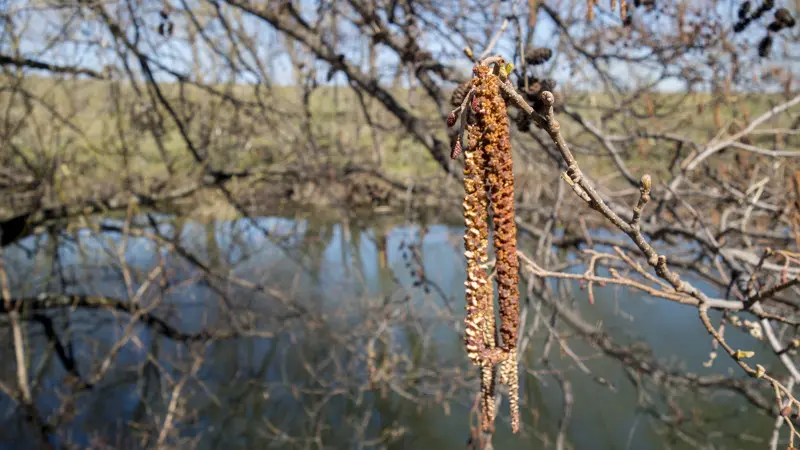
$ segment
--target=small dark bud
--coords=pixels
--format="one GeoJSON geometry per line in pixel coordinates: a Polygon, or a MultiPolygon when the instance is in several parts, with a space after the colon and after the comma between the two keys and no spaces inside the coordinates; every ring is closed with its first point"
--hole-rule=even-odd
{"type": "Polygon", "coordinates": [[[747,1],[743,1],[738,10],[738,17],[740,20],[744,20],[747,16],[750,11],[751,7],[751,3],[749,0],[747,1]]]}
{"type": "Polygon", "coordinates": [[[784,28],[784,24],[783,23],[776,20],[776,21],[771,22],[768,26],[768,30],[771,32],[777,32],[784,28]]]}
{"type": "Polygon", "coordinates": [[[781,8],[775,11],[775,21],[783,24],[785,28],[792,28],[795,24],[795,20],[787,8],[781,8]]]}
{"type": "Polygon", "coordinates": [[[771,50],[772,42],[772,37],[767,34],[760,42],[758,48],[758,52],[760,57],[764,58],[768,56],[771,50]]]}
{"type": "Polygon", "coordinates": [[[750,19],[745,19],[738,22],[734,25],[733,30],[735,33],[739,33],[745,30],[750,23],[750,19]]]}
{"type": "Polygon", "coordinates": [[[456,112],[454,111],[452,111],[449,115],[447,119],[447,126],[448,128],[453,126],[454,125],[455,125],[457,119],[456,112]]]}
{"type": "Polygon", "coordinates": [[[774,7],[774,0],[764,0],[760,7],[754,11],[750,19],[757,19],[761,17],[765,13],[770,10],[774,7]]]}
{"type": "Polygon", "coordinates": [[[472,100],[470,107],[474,113],[479,113],[480,109],[480,101],[479,99],[476,95],[472,100]]]}

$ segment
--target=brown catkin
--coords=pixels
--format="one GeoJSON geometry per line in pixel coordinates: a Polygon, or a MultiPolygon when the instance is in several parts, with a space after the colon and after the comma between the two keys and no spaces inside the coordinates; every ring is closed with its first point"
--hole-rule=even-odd
{"type": "Polygon", "coordinates": [[[519,323],[518,261],[516,251],[516,226],[514,220],[514,184],[510,137],[510,127],[506,105],[501,89],[501,79],[490,65],[477,64],[474,69],[475,77],[470,85],[474,92],[467,103],[469,121],[466,130],[464,177],[465,197],[463,205],[466,230],[464,239],[467,262],[465,340],[468,357],[481,368],[481,384],[482,428],[486,431],[491,430],[496,416],[494,366],[502,362],[499,373],[501,383],[508,384],[512,427],[515,433],[519,428],[519,395],[516,352],[516,345],[519,323]],[[500,332],[504,344],[500,347],[495,339],[496,328],[494,314],[493,288],[483,264],[488,260],[488,209],[490,202],[492,209],[497,277],[501,323],[500,332]]]}
{"type": "Polygon", "coordinates": [[[503,348],[512,351],[516,346],[516,338],[519,321],[518,262],[516,251],[516,226],[515,222],[513,165],[506,105],[500,94],[499,79],[495,76],[489,76],[476,90],[478,109],[483,113],[478,115],[479,126],[485,130],[478,145],[483,146],[489,157],[488,166],[488,186],[490,190],[493,218],[494,240],[500,316],[502,320],[500,333],[503,339],[503,348]]]}
{"type": "Polygon", "coordinates": [[[548,61],[552,56],[552,51],[550,48],[541,48],[532,48],[525,53],[526,64],[533,66],[540,65],[548,61]]]}

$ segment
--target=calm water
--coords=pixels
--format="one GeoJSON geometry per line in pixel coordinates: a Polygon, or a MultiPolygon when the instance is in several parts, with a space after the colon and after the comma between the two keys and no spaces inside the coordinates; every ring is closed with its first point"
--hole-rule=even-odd
{"type": "MultiPolygon", "coordinates": [[[[195,376],[187,380],[181,409],[189,413],[177,424],[182,437],[195,437],[198,448],[323,448],[306,436],[321,435],[324,448],[359,448],[358,442],[373,441],[362,448],[465,449],[467,422],[475,386],[453,386],[448,380],[457,368],[475,374],[465,360],[459,332],[452,326],[463,316],[463,269],[461,228],[434,224],[423,228],[390,220],[362,222],[263,218],[202,224],[159,217],[159,240],[144,236],[129,238],[122,249],[116,222],[105,222],[106,231],[83,230],[66,237],[38,236],[5,250],[6,263],[15,296],[54,292],[128,298],[119,256],[127,263],[134,293],[160,263],[167,269],[163,282],[153,283],[139,300],[144,307],[160,299],[154,313],[183,331],[230,328],[230,316],[274,332],[274,336],[251,336],[186,347],[139,325],[102,382],[79,397],[72,421],[60,427],[55,443],[67,438],[81,446],[100,441],[117,448],[136,448],[143,430],[159,431],[174,383],[192,362],[192,351],[205,357],[195,376]],[[375,351],[405,356],[393,378],[407,389],[383,392],[366,387],[365,337],[380,329],[388,337],[375,351]],[[198,266],[186,262],[187,255],[204,265],[281,292],[325,320],[314,328],[281,316],[287,311],[270,296],[235,283],[206,278],[198,266]],[[429,286],[415,286],[417,263],[410,260],[409,245],[416,246],[429,286]],[[373,319],[382,304],[393,305],[383,326],[373,319]],[[392,443],[381,442],[382,432],[393,429],[402,431],[392,443]],[[180,242],[184,257],[167,249],[163,240],[180,242]],[[437,391],[442,391],[449,407],[437,403],[437,391]]],[[[655,426],[651,411],[636,406],[640,393],[617,361],[599,357],[585,361],[595,375],[603,376],[618,388],[614,393],[582,374],[555,345],[549,356],[556,368],[567,368],[575,399],[568,434],[569,444],[578,449],[637,449],[694,448],[691,444],[662,433],[664,426],[655,426]]],[[[695,309],[608,288],[596,290],[596,303],[590,306],[583,291],[573,289],[576,304],[587,322],[600,323],[621,342],[643,341],[663,363],[701,374],[726,373],[734,366],[722,354],[710,369],[702,366],[711,350],[711,340],[698,321],[695,309]]],[[[494,442],[497,449],[552,448],[563,409],[561,388],[551,374],[522,374],[525,436],[512,436],[502,420],[494,442]]],[[[722,393],[715,395],[683,395],[675,400],[695,421],[684,428],[694,439],[715,430],[768,440],[773,420],[756,413],[737,397],[722,393]]],[[[50,313],[62,340],[70,342],[81,373],[88,373],[122,333],[127,317],[98,312],[60,310],[50,313]]],[[[46,417],[61,406],[65,370],[53,355],[41,326],[30,321],[25,328],[32,372],[40,381],[35,390],[39,410],[46,417]]],[[[24,420],[3,395],[1,448],[28,448],[24,420]]],[[[765,444],[710,434],[717,448],[765,448],[765,444]]],[[[15,370],[8,340],[2,345],[2,381],[13,383],[15,370]]],[[[543,346],[547,331],[541,326],[525,357],[534,364],[543,346]]],[[[598,354],[591,347],[573,338],[569,346],[582,357],[598,354]]],[[[666,404],[658,389],[645,381],[647,395],[656,406],[666,404]]],[[[732,330],[727,331],[730,343],[751,342],[732,330]]],[[[768,353],[761,346],[757,359],[768,353]]]]}

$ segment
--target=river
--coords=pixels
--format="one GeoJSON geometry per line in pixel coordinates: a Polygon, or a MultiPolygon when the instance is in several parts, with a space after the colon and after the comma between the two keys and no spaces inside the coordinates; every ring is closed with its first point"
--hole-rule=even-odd
{"type": "MultiPolygon", "coordinates": [[[[146,283],[155,266],[164,266],[164,274],[137,299],[146,307],[155,295],[161,302],[153,312],[184,331],[229,327],[230,316],[272,333],[231,338],[206,344],[183,345],[140,324],[100,383],[78,396],[73,413],[50,437],[58,449],[69,441],[81,448],[136,448],[153,445],[177,381],[188,371],[194,353],[204,358],[182,392],[175,435],[168,437],[177,447],[206,449],[319,448],[464,449],[468,433],[468,415],[476,389],[474,369],[467,364],[460,334],[454,327],[463,315],[464,262],[460,227],[434,223],[423,226],[394,218],[340,219],[263,217],[201,223],[158,215],[160,240],[145,235],[120,239],[120,221],[106,220],[93,232],[85,228],[60,237],[47,234],[29,237],[4,252],[14,296],[34,297],[43,292],[128,298],[146,283]],[[288,310],[269,295],[209,276],[164,244],[171,239],[205,268],[281,292],[325,321],[312,327],[274,319],[288,310]],[[357,381],[369,372],[364,345],[375,330],[383,330],[375,348],[380,362],[396,358],[389,380],[403,388],[357,381]],[[383,303],[392,307],[391,319],[381,327],[374,310],[383,303]],[[456,373],[469,373],[468,383],[451,381],[456,373]],[[420,285],[415,254],[425,271],[420,285]]],[[[656,406],[667,403],[657,387],[645,380],[639,390],[618,361],[601,355],[579,339],[565,334],[572,350],[583,356],[594,377],[600,376],[616,387],[616,393],[575,368],[575,364],[556,346],[549,354],[554,367],[564,369],[575,397],[566,434],[568,449],[690,449],[698,436],[720,448],[765,448],[774,422],[729,391],[699,395],[684,393],[676,399],[687,417],[678,436],[638,403],[646,395],[656,406]]],[[[571,290],[576,309],[590,323],[599,323],[620,342],[643,342],[663,364],[701,375],[733,373],[744,378],[724,354],[706,368],[712,340],[698,321],[696,309],[620,289],[598,288],[593,306],[577,285],[571,290]]],[[[511,435],[504,401],[494,442],[496,450],[552,448],[565,405],[558,381],[536,364],[548,333],[543,326],[535,335],[525,356],[532,372],[521,373],[523,434],[511,435]]],[[[126,314],[63,309],[49,312],[63,343],[68,340],[80,373],[90,373],[128,325],[126,314]]],[[[42,327],[29,320],[24,327],[37,408],[48,418],[62,406],[66,372],[53,353],[42,327]]],[[[9,397],[2,396],[1,448],[27,448],[31,431],[9,397]]],[[[15,384],[14,356],[8,335],[4,333],[2,381],[15,384]]],[[[751,342],[734,329],[726,331],[730,343],[751,342]]],[[[771,364],[766,347],[757,348],[757,362],[771,364]]],[[[137,224],[147,231],[148,219],[141,217],[137,224]]],[[[522,239],[523,251],[534,245],[522,239]]]]}

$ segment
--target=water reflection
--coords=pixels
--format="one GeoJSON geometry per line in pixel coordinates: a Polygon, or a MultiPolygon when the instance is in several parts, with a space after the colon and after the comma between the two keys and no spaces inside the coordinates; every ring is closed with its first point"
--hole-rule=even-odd
{"type": "MultiPolygon", "coordinates": [[[[97,222],[96,229],[31,237],[4,252],[15,297],[34,297],[44,291],[125,299],[142,288],[153,294],[138,298],[175,327],[189,333],[209,329],[259,329],[270,333],[188,345],[160,335],[147,326],[137,324],[105,377],[92,389],[81,393],[50,439],[58,446],[70,441],[82,448],[100,443],[116,448],[153,447],[171,407],[178,409],[177,433],[166,440],[184,448],[360,448],[465,449],[468,417],[476,387],[473,369],[466,364],[457,325],[463,312],[464,263],[461,254],[461,228],[442,225],[411,226],[388,218],[369,222],[260,218],[200,223],[158,215],[137,218],[134,228],[141,233],[123,239],[119,220],[97,222]],[[318,319],[292,318],[280,296],[302,305],[318,319]],[[185,377],[184,391],[175,405],[171,404],[176,384],[185,377]],[[161,266],[164,273],[153,288],[152,272],[161,266]],[[253,284],[248,286],[220,278],[221,273],[253,284]]],[[[552,366],[565,369],[575,397],[568,439],[573,448],[613,449],[693,448],[688,441],[662,437],[652,425],[651,411],[637,409],[637,399],[647,394],[655,404],[665,404],[656,391],[636,389],[634,377],[612,359],[594,358],[586,361],[595,377],[603,377],[619,389],[615,394],[576,369],[563,353],[551,352],[552,366]]],[[[600,323],[622,342],[644,341],[659,358],[673,360],[697,374],[727,373],[734,364],[720,357],[710,369],[702,366],[711,348],[710,339],[697,320],[696,310],[616,289],[597,289],[595,305],[589,306],[583,291],[572,289],[575,302],[586,320],[600,323]]],[[[128,317],[100,310],[62,309],[48,313],[83,375],[93,373],[99,361],[125,333],[128,317]]],[[[524,436],[512,436],[503,422],[495,438],[495,448],[550,448],[562,414],[562,395],[555,378],[544,373],[522,373],[524,436]]],[[[38,322],[25,324],[38,409],[46,418],[63,408],[68,374],[38,322]]],[[[681,398],[679,407],[696,421],[688,427],[730,431],[743,430],[760,438],[768,435],[772,420],[748,412],[743,400],[723,394],[712,398],[681,398]]],[[[4,415],[0,440],[4,448],[27,448],[32,431],[26,426],[23,413],[4,415]]],[[[525,358],[534,371],[546,334],[536,335],[525,358]]],[[[570,346],[577,354],[589,357],[598,353],[592,346],[573,339],[570,346]]],[[[9,338],[3,336],[2,360],[14,361],[9,338]]],[[[15,380],[14,364],[3,364],[2,380],[15,380]]],[[[735,347],[744,337],[731,330],[727,339],[735,347]]],[[[766,348],[757,350],[759,362],[769,364],[766,348]]],[[[717,444],[748,448],[747,442],[721,441],[717,444]]],[[[3,411],[15,411],[7,397],[2,398],[3,411]]]]}

